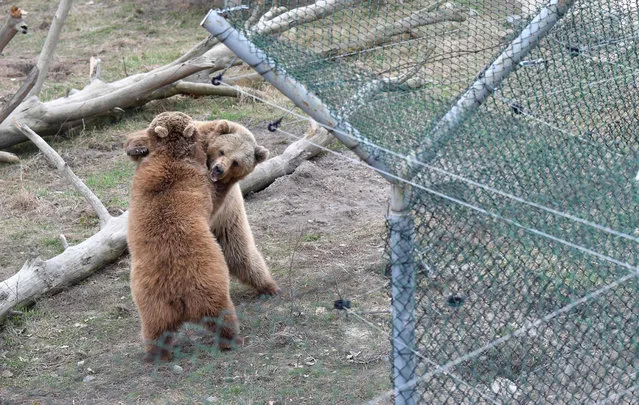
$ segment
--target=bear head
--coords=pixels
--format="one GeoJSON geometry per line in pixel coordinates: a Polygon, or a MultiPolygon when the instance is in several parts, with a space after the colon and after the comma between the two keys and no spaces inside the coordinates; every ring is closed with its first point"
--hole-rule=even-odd
{"type": "Polygon", "coordinates": [[[199,134],[195,123],[189,116],[180,112],[164,112],[157,115],[146,130],[150,145],[152,150],[162,151],[176,158],[189,157],[193,157],[197,155],[198,143],[199,134]]]}
{"type": "Polygon", "coordinates": [[[268,150],[257,144],[252,133],[243,126],[223,120],[215,121],[215,127],[211,128],[206,151],[208,162],[209,176],[212,182],[230,185],[242,179],[252,172],[256,165],[268,159],[268,150]]]}

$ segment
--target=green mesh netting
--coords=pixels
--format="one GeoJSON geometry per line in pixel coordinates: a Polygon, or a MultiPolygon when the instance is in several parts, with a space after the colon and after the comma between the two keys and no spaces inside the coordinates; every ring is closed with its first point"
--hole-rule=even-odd
{"type": "Polygon", "coordinates": [[[412,182],[411,210],[415,225],[413,262],[416,274],[416,398],[427,403],[639,403],[639,287],[638,283],[639,123],[638,56],[639,2],[632,0],[576,0],[560,20],[480,106],[443,137],[431,136],[438,122],[545,6],[541,0],[361,1],[326,1],[314,3],[290,1],[243,3],[247,8],[227,12],[228,20],[280,68],[320,98],[339,121],[347,121],[360,132],[362,145],[395,175],[412,182]],[[407,156],[428,144],[413,172],[405,171],[407,156]]]}

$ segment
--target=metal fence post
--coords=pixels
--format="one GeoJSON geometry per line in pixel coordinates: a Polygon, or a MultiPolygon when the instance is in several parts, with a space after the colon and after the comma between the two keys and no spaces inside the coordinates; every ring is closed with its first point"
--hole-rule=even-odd
{"type": "Polygon", "coordinates": [[[413,382],[416,376],[415,345],[415,276],[413,262],[414,219],[410,210],[410,186],[403,183],[396,183],[392,185],[389,221],[390,241],[390,251],[392,279],[392,326],[393,370],[396,405],[411,405],[416,404],[416,391],[413,382]]]}

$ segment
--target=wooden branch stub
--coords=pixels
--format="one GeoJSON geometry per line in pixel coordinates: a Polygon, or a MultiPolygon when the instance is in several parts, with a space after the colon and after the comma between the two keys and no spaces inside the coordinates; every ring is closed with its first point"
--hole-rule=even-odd
{"type": "Polygon", "coordinates": [[[12,6],[10,10],[10,14],[11,18],[22,18],[22,10],[18,7],[14,5],[15,6],[12,6]]]}
{"type": "Polygon", "coordinates": [[[64,234],[60,234],[59,237],[62,246],[64,250],[68,249],[69,248],[69,244],[67,240],[67,239],[64,234]]]}
{"type": "Polygon", "coordinates": [[[0,163],[17,163],[21,162],[17,155],[14,154],[9,152],[0,151],[0,163]]]}
{"type": "Polygon", "coordinates": [[[0,30],[0,54],[6,46],[11,40],[18,32],[22,32],[25,35],[28,31],[28,26],[24,22],[22,18],[23,14],[26,14],[21,9],[16,6],[13,6],[10,11],[9,16],[5,23],[0,30]]]}
{"type": "Polygon", "coordinates": [[[99,220],[101,229],[107,224],[112,217],[106,208],[99,199],[69,167],[59,154],[38,135],[27,126],[20,123],[14,119],[14,124],[31,140],[52,164],[81,194],[93,208],[97,215],[99,220]]]}
{"type": "Polygon", "coordinates": [[[98,57],[91,56],[90,61],[89,71],[89,75],[90,81],[99,80],[101,79],[101,59],[98,57]]]}

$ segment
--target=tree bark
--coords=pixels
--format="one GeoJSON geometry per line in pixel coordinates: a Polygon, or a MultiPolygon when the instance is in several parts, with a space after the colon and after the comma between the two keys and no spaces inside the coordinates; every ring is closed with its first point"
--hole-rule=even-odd
{"type": "MultiPolygon", "coordinates": [[[[48,260],[37,259],[29,259],[17,273],[0,284],[0,320],[7,316],[14,307],[29,303],[46,294],[54,293],[87,277],[119,258],[126,249],[126,239],[128,211],[117,217],[110,217],[103,228],[90,238],[76,245],[68,247],[63,253],[48,260]]],[[[321,149],[317,145],[327,145],[334,138],[324,129],[314,124],[305,137],[289,145],[282,155],[270,159],[260,165],[240,183],[243,195],[263,189],[273,182],[276,178],[292,173],[303,160],[317,155],[321,149]]]]}
{"type": "Polygon", "coordinates": [[[60,33],[65,22],[70,8],[72,4],[72,0],[61,0],[52,22],[46,39],[38,59],[37,66],[40,73],[34,86],[29,93],[29,96],[39,95],[44,81],[48,73],[49,67],[57,44],[59,39],[60,33]]]}
{"type": "Polygon", "coordinates": [[[22,18],[22,12],[20,8],[13,6],[10,11],[9,18],[5,22],[5,23],[0,30],[0,54],[6,46],[13,38],[18,32],[23,32],[21,33],[26,34],[28,29],[22,18]]]}

